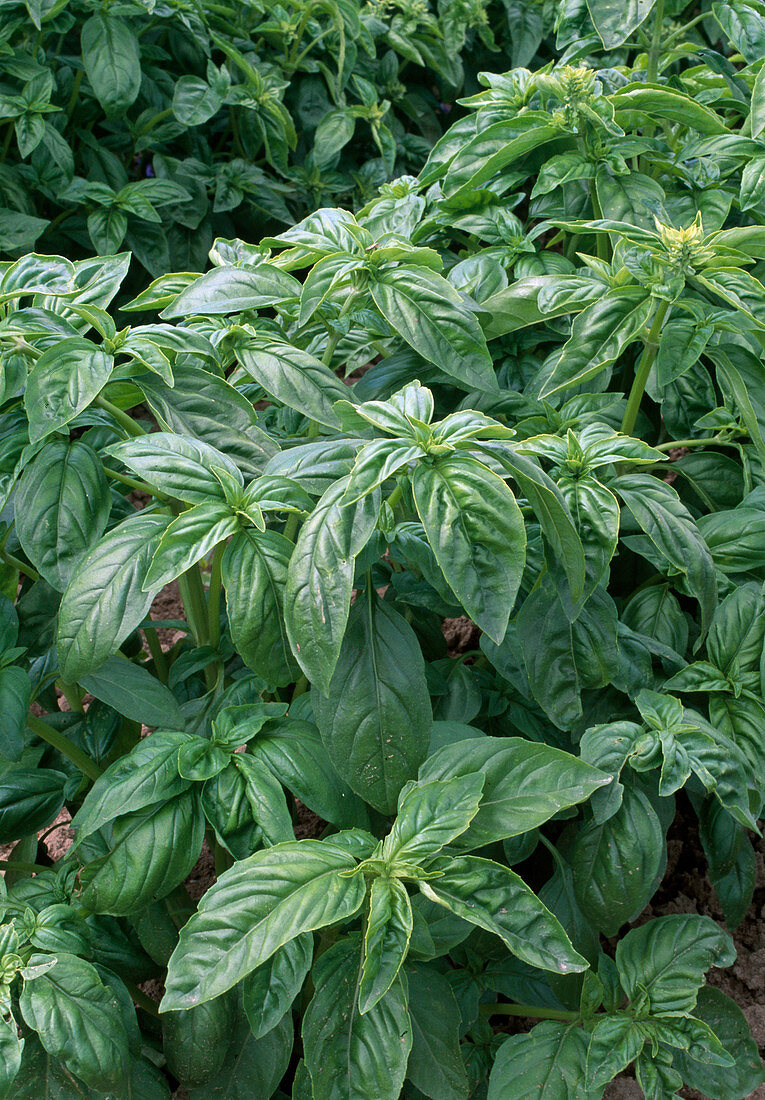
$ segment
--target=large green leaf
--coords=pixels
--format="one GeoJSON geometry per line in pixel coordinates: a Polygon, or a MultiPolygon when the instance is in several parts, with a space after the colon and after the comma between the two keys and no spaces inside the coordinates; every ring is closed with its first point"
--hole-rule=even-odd
{"type": "Polygon", "coordinates": [[[222,564],[222,578],[226,593],[226,604],[232,640],[245,663],[269,683],[282,687],[298,679],[299,669],[290,647],[284,617],[284,597],[289,565],[294,546],[286,537],[274,531],[257,532],[253,528],[234,534],[224,554],[222,564]]]}
{"type": "Polygon", "coordinates": [[[659,819],[647,797],[639,790],[625,788],[622,804],[618,811],[603,823],[592,822],[582,828],[576,838],[570,855],[577,900],[584,914],[606,935],[614,935],[623,923],[635,917],[645,906],[653,893],[664,856],[664,837],[659,819]]]}
{"type": "Polygon", "coordinates": [[[223,1064],[218,1073],[202,1087],[190,1091],[190,1100],[270,1100],[289,1063],[294,1038],[292,1021],[286,1016],[267,1035],[257,1038],[251,1033],[245,1021],[240,1021],[234,1032],[223,1064]]]}
{"type": "Polygon", "coordinates": [[[112,371],[113,359],[89,340],[79,337],[56,340],[37,360],[28,377],[24,398],[28,416],[30,441],[34,442],[62,428],[89,405],[104,387],[112,371]]]}
{"type": "Polygon", "coordinates": [[[529,1033],[512,1036],[504,1041],[499,1050],[490,1077],[487,1100],[508,1100],[512,1097],[540,1100],[595,1100],[600,1097],[602,1090],[584,1094],[581,1090],[586,1074],[587,1038],[585,1032],[576,1025],[547,1021],[536,1026],[529,1033]]]}
{"type": "Polygon", "coordinates": [[[374,530],[380,505],[379,493],[372,494],[348,506],[342,502],[348,479],[343,478],[328,488],[301,530],[289,568],[285,596],[285,618],[289,639],[298,662],[308,677],[322,691],[326,693],[339,655],[349,613],[354,573],[354,560],[367,543],[374,530]]]}
{"type": "Polygon", "coordinates": [[[466,855],[453,856],[439,855],[426,864],[427,872],[439,872],[438,877],[420,882],[420,888],[427,898],[444,906],[463,919],[500,937],[511,952],[532,966],[561,973],[581,972],[590,965],[573,947],[561,924],[514,871],[490,860],[466,855]]]}
{"type": "Polygon", "coordinates": [[[478,810],[485,779],[484,775],[477,771],[442,781],[412,783],[405,788],[400,799],[396,819],[390,832],[383,842],[382,855],[383,859],[404,862],[416,862],[428,856],[436,854],[466,830],[478,810]]]}
{"type": "Polygon", "coordinates": [[[102,665],[144,618],[153,600],[153,593],[144,592],[143,583],[159,539],[171,520],[168,516],[140,513],[128,518],[107,534],[79,564],[65,592],[59,617],[57,646],[60,672],[65,681],[73,682],[102,665]]]}
{"type": "Polygon", "coordinates": [[[195,366],[175,364],[173,371],[174,383],[171,388],[156,375],[143,375],[140,379],[141,388],[152,411],[162,425],[171,431],[194,438],[225,453],[248,479],[259,475],[270,457],[278,452],[278,445],[257,424],[257,414],[244,395],[222,378],[195,366]]]}
{"type": "Polygon", "coordinates": [[[624,287],[609,292],[578,314],[573,321],[571,335],[552,371],[545,380],[540,396],[546,397],[587,381],[613,363],[646,323],[652,307],[650,298],[643,287],[624,287]]]}
{"type": "Polygon", "coordinates": [[[518,835],[536,828],[560,811],[584,801],[600,787],[610,782],[610,777],[571,755],[553,747],[514,737],[506,738],[485,737],[459,741],[445,746],[429,757],[420,770],[420,783],[448,779],[481,771],[485,777],[483,791],[478,811],[466,830],[451,842],[459,849],[479,848],[502,839],[518,835]]]}
{"type": "Polygon", "coordinates": [[[606,48],[610,49],[621,44],[632,35],[633,31],[644,22],[657,0],[628,0],[628,3],[622,3],[617,0],[587,0],[587,6],[593,22],[606,48]]]}
{"type": "Polygon", "coordinates": [[[719,1067],[697,1061],[684,1051],[673,1052],[675,1064],[688,1085],[707,1094],[713,1093],[721,1100],[737,1100],[756,1095],[757,1088],[765,1078],[765,1074],[756,1043],[752,1036],[747,1019],[738,1004],[716,987],[706,986],[701,989],[693,1012],[695,1017],[707,1024],[722,1043],[724,1048],[735,1060],[734,1067],[719,1067]]]}
{"type": "MultiPolygon", "coordinates": [[[[278,949],[269,960],[250,973],[242,983],[243,1004],[253,1035],[257,1038],[263,1037],[274,1028],[285,1015],[301,990],[313,959],[313,937],[311,933],[303,933],[278,949]]],[[[207,1002],[214,1005],[216,1001],[207,1002]]]]}
{"type": "Polygon", "coordinates": [[[394,330],[424,358],[455,379],[463,389],[496,392],[497,386],[491,359],[480,325],[453,287],[440,275],[423,267],[411,268],[399,266],[392,272],[378,277],[370,289],[377,307],[394,330]]]}
{"type": "Polygon", "coordinates": [[[413,487],[416,506],[430,544],[446,580],[472,619],[498,644],[503,638],[520,583],[525,563],[526,534],[522,514],[511,491],[504,482],[481,463],[467,456],[458,455],[418,464],[413,473],[413,487]]]}
{"type": "Polygon", "coordinates": [[[413,1041],[407,1069],[407,1077],[420,1091],[433,1100],[466,1100],[469,1092],[468,1078],[460,1048],[461,1016],[452,988],[444,975],[432,967],[420,964],[406,963],[409,992],[409,1004],[413,1041]]]}
{"type": "Polygon", "coordinates": [[[161,536],[144,581],[145,591],[155,592],[180,576],[200,560],[207,557],[219,543],[224,542],[240,528],[239,519],[228,504],[221,502],[213,502],[194,505],[172,520],[161,536]]]}
{"type": "Polygon", "coordinates": [[[184,1087],[190,1088],[207,1084],[222,1067],[231,1038],[231,1032],[236,1019],[236,1000],[230,993],[183,1011],[164,1014],[162,1018],[162,1042],[169,1069],[184,1087]]]}
{"type": "MultiPolygon", "coordinates": [[[[20,1000],[20,1007],[25,1022],[38,1033],[45,1048],[62,1061],[65,1066],[92,1087],[106,1090],[120,1087],[128,1076],[128,1037],[119,1007],[110,989],[102,983],[96,970],[91,964],[67,952],[59,952],[54,966],[34,979],[25,981],[20,1000]]],[[[48,957],[32,956],[39,961],[48,957]]]]}
{"type": "Polygon", "coordinates": [[[677,914],[657,918],[627,933],[617,945],[616,960],[623,989],[631,999],[647,993],[653,1015],[682,1016],[693,1012],[698,992],[704,981],[706,972],[713,966],[730,966],[736,957],[731,938],[709,917],[692,914],[677,914]]]}
{"type": "Polygon", "coordinates": [[[394,813],[398,795],[405,782],[415,776],[427,753],[432,723],[432,715],[422,654],[416,636],[406,620],[371,591],[366,591],[353,606],[337,664],[326,697],[316,694],[314,709],[322,738],[337,771],[353,790],[381,812],[394,813]]]}
{"type": "Polygon", "coordinates": [[[179,294],[172,304],[166,307],[161,316],[165,318],[185,317],[193,314],[216,315],[235,313],[250,309],[258,309],[298,298],[300,294],[300,284],[294,277],[266,262],[244,268],[224,266],[216,268],[199,277],[179,294]]]}
{"type": "Polygon", "coordinates": [[[27,769],[21,765],[3,771],[0,775],[0,844],[5,844],[35,833],[53,821],[64,804],[65,774],[48,768],[27,769]]]}
{"type": "Polygon", "coordinates": [[[0,729],[0,757],[15,761],[20,759],[24,748],[26,720],[31,698],[31,684],[28,676],[22,668],[17,666],[8,666],[0,669],[0,714],[4,715],[0,729]]]}
{"type": "Polygon", "coordinates": [[[91,16],[82,27],[82,52],[85,71],[97,98],[109,117],[116,115],[132,105],[139,93],[141,82],[140,45],[135,30],[128,22],[110,14],[100,12],[91,16]]]}
{"type": "Polygon", "coordinates": [[[359,1100],[372,1096],[377,1100],[399,1100],[412,1040],[412,1032],[407,1007],[407,986],[403,975],[398,976],[386,995],[363,1016],[358,1007],[359,958],[359,942],[351,939],[339,943],[322,955],[314,969],[313,978],[316,991],[305,1015],[303,1025],[303,1041],[307,1066],[310,1072],[314,1096],[327,1100],[359,1100]]]}
{"type": "Polygon", "coordinates": [[[219,468],[243,485],[243,478],[236,464],[226,455],[208,443],[173,432],[157,432],[111,446],[107,452],[160,491],[191,504],[207,503],[213,501],[222,501],[226,498],[221,484],[213,471],[219,468]]]}
{"type": "Polygon", "coordinates": [[[269,959],[281,947],[301,934],[352,917],[363,904],[366,890],[362,877],[341,877],[341,873],[357,866],[352,856],[329,841],[303,841],[280,844],[246,858],[224,873],[204,896],[198,910],[182,930],[179,943],[170,961],[162,1010],[168,1011],[196,1005],[220,995],[269,959]]]}
{"type": "Polygon", "coordinates": [[[185,726],[185,719],[173,694],[168,687],[151,675],[147,669],[118,656],[110,657],[94,671],[80,677],[79,682],[91,694],[130,719],[148,726],[181,729],[185,726]]]}
{"type": "Polygon", "coordinates": [[[111,500],[102,466],[95,452],[86,443],[57,441],[46,444],[24,470],[16,489],[15,502],[16,531],[27,556],[50,585],[60,591],[65,589],[79,560],[100,538],[105,530],[111,508],[111,500]]]}
{"type": "Polygon", "coordinates": [[[200,809],[197,791],[187,791],[167,801],[118,818],[112,826],[108,853],[86,864],[79,875],[82,888],[80,899],[83,906],[92,912],[122,916],[140,910],[169,893],[187,877],[199,857],[204,835],[204,819],[200,809]]]}
{"type": "Polygon", "coordinates": [[[237,349],[237,357],[247,372],[270,395],[285,405],[302,413],[322,425],[334,429],[340,425],[332,406],[334,402],[349,398],[348,387],[338,380],[334,373],[319,360],[308,352],[274,336],[263,336],[256,338],[237,349]]]}

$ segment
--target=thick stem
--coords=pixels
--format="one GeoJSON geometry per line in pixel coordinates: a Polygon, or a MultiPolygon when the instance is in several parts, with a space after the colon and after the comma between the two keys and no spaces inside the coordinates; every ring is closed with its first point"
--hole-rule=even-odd
{"type": "Polygon", "coordinates": [[[656,310],[651,328],[645,342],[644,348],[629,395],[627,405],[621,427],[621,433],[628,435],[632,435],[649,375],[657,354],[662,328],[668,312],[670,304],[667,300],[661,300],[656,310]]]}
{"type": "Polygon", "coordinates": [[[293,542],[295,541],[299,523],[299,514],[296,512],[291,512],[286,521],[283,536],[293,542]]]}
{"type": "Polygon", "coordinates": [[[735,448],[739,445],[736,441],[714,436],[701,439],[696,438],[671,441],[656,446],[655,449],[664,452],[679,448],[690,448],[704,446],[730,446],[735,448]]]}
{"type": "Polygon", "coordinates": [[[69,759],[86,777],[95,782],[102,773],[102,769],[74,744],[70,740],[64,733],[56,729],[36,716],[29,714],[26,721],[29,728],[37,735],[69,759]]]}
{"type": "Polygon", "coordinates": [[[194,565],[179,577],[179,587],[188,621],[197,645],[202,646],[208,643],[207,616],[207,609],[204,589],[198,565],[194,565]]]}
{"type": "Polygon", "coordinates": [[[77,713],[84,713],[84,709],[80,692],[75,684],[69,684],[60,679],[56,680],[56,686],[64,697],[69,705],[70,711],[77,713]]]}
{"type": "Polygon", "coordinates": [[[104,466],[104,471],[106,475],[134,490],[139,491],[163,500],[168,500],[168,496],[146,483],[138,480],[114,470],[110,467],[104,466]]]}
{"type": "Polygon", "coordinates": [[[94,399],[93,404],[110,413],[131,437],[138,437],[147,434],[134,419],[121,409],[100,394],[94,399]]]}
{"type": "Polygon", "coordinates": [[[36,581],[40,579],[39,573],[31,566],[23,562],[13,555],[3,549],[2,558],[5,563],[13,568],[17,569],[21,573],[29,577],[31,580],[36,581]]]}
{"type": "Polygon", "coordinates": [[[578,1020],[581,1014],[575,1011],[549,1009],[535,1006],[501,1003],[481,1004],[480,1009],[481,1014],[486,1016],[499,1015],[566,1021],[578,1020]]]}
{"type": "Polygon", "coordinates": [[[159,679],[162,683],[166,683],[168,671],[166,658],[159,641],[156,629],[152,626],[144,626],[144,633],[149,650],[154,663],[155,670],[159,679]]]}
{"type": "Polygon", "coordinates": [[[659,73],[659,59],[661,53],[665,0],[656,0],[653,17],[653,31],[648,56],[646,75],[647,83],[656,83],[659,73]]]}
{"type": "Polygon", "coordinates": [[[209,644],[213,649],[217,649],[220,639],[220,612],[222,587],[221,576],[221,567],[222,557],[226,547],[226,543],[222,542],[216,545],[212,559],[208,595],[208,628],[209,644]]]}

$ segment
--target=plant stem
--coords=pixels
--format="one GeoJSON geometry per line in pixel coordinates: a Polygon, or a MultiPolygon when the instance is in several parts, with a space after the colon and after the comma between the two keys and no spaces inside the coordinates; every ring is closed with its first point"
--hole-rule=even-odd
{"type": "Polygon", "coordinates": [[[196,644],[200,646],[204,645],[208,642],[207,621],[207,610],[204,589],[198,565],[194,565],[179,577],[179,586],[185,610],[196,644]]]}
{"type": "Polygon", "coordinates": [[[163,500],[170,499],[164,494],[147,483],[137,480],[112,469],[104,465],[104,471],[106,475],[134,490],[139,491],[163,500]]]}
{"type": "Polygon", "coordinates": [[[294,542],[297,532],[299,521],[299,515],[296,511],[289,514],[289,515],[285,524],[284,533],[283,531],[284,537],[294,542]]]}
{"type": "Polygon", "coordinates": [[[3,549],[2,556],[5,563],[15,569],[27,576],[32,580],[36,581],[40,579],[39,573],[31,566],[23,562],[3,549]]]}
{"type": "Polygon", "coordinates": [[[152,626],[143,626],[144,633],[151,656],[154,662],[155,669],[159,680],[163,683],[167,683],[167,675],[168,671],[166,658],[159,641],[156,629],[152,626]]]}
{"type": "Polygon", "coordinates": [[[661,38],[664,20],[665,0],[657,0],[654,8],[652,37],[648,55],[646,74],[646,79],[649,84],[656,82],[659,74],[659,61],[662,43],[661,38]]]}
{"type": "Polygon", "coordinates": [[[212,559],[208,595],[208,629],[209,645],[216,650],[220,641],[220,610],[222,585],[221,580],[221,567],[222,557],[226,547],[226,542],[220,542],[215,547],[212,559]]]}
{"type": "MultiPolygon", "coordinates": [[[[322,360],[325,366],[331,367],[333,356],[342,335],[340,331],[337,330],[330,335],[322,360]]],[[[339,320],[348,314],[359,292],[355,289],[351,289],[344,303],[339,312],[337,320],[339,320]]]]}
{"type": "Polygon", "coordinates": [[[75,75],[72,91],[66,110],[67,122],[71,119],[76,106],[82,81],[84,74],[84,69],[78,69],[75,75]]]}
{"type": "Polygon", "coordinates": [[[567,1021],[579,1020],[580,1012],[565,1010],[558,1010],[525,1005],[502,1003],[480,1004],[480,1013],[486,1016],[499,1015],[567,1021]]]}
{"type": "Polygon", "coordinates": [[[712,445],[737,447],[738,443],[733,440],[727,440],[721,437],[714,436],[701,439],[686,439],[671,441],[658,445],[654,449],[664,452],[679,448],[689,448],[712,445]]]}
{"type": "Polygon", "coordinates": [[[71,712],[80,713],[84,713],[84,710],[81,697],[76,685],[66,683],[59,678],[56,682],[56,686],[61,692],[68,704],[71,712]]]}
{"type": "Polygon", "coordinates": [[[134,419],[121,409],[100,394],[94,399],[93,404],[110,413],[120,424],[129,435],[133,437],[138,437],[146,434],[134,419]]]}
{"type": "Polygon", "coordinates": [[[388,506],[393,510],[394,510],[402,498],[403,492],[401,485],[397,484],[392,491],[387,501],[388,506]]]}
{"type": "Polygon", "coordinates": [[[36,716],[29,714],[26,721],[29,728],[38,736],[65,756],[88,778],[93,781],[97,780],[102,773],[102,769],[74,744],[70,740],[64,733],[56,729],[36,716]]]}
{"type": "Polygon", "coordinates": [[[658,350],[661,331],[669,309],[670,303],[663,299],[657,307],[649,333],[644,343],[644,348],[629,395],[627,405],[621,427],[621,433],[631,436],[636,422],[645,388],[658,350]]]}

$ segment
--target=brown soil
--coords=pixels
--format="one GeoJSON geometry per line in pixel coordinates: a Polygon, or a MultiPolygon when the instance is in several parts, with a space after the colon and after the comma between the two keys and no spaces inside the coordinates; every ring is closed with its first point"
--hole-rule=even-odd
{"type": "Polygon", "coordinates": [[[466,652],[477,649],[481,633],[480,628],[466,616],[444,620],[442,630],[447,646],[448,656],[453,658],[461,655],[466,652]]]}

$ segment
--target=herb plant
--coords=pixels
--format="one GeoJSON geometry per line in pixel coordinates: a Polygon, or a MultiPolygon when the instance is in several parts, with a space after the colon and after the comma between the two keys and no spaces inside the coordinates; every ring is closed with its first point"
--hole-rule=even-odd
{"type": "Polygon", "coordinates": [[[765,8],[746,0],[683,15],[682,5],[559,4],[555,63],[487,75],[419,173],[388,181],[357,211],[326,205],[271,238],[216,238],[207,272],[164,273],[126,301],[127,253],[77,260],[33,253],[0,265],[2,598],[0,843],[13,843],[0,898],[0,1097],[166,1097],[180,1083],[193,1099],[394,1100],[595,1100],[630,1065],[648,1100],[671,1100],[685,1084],[716,1100],[743,1100],[765,1077],[742,1010],[705,976],[735,959],[731,936],[708,916],[643,914],[666,874],[668,830],[693,816],[728,929],[742,921],[756,885],[754,845],[765,792],[765,380],[765,200],[760,179],[765,111],[765,8]],[[38,838],[68,808],[75,843],[54,863],[38,838]],[[183,886],[207,843],[218,878],[197,904],[183,886]],[[464,615],[475,625],[474,646],[449,659],[441,625],[464,615]],[[176,590],[182,618],[158,618],[156,599],[176,590]],[[164,985],[160,1006],[145,992],[149,979],[164,985]],[[539,1022],[508,1036],[512,1017],[539,1022]],[[307,809],[313,835],[295,839],[307,809]]]}

